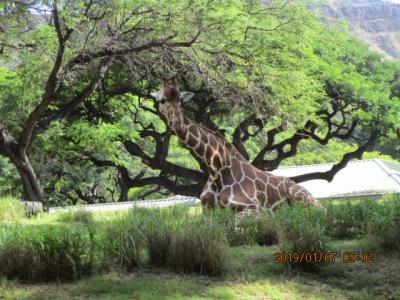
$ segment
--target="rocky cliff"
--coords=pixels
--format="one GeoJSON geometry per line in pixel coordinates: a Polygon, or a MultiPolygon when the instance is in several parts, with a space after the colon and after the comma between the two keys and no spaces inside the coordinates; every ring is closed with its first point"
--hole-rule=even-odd
{"type": "Polygon", "coordinates": [[[371,50],[377,51],[384,54],[389,59],[400,59],[400,3],[396,0],[332,0],[329,2],[322,2],[328,4],[321,4],[316,7],[314,5],[313,9],[328,17],[336,19],[343,19],[348,22],[351,32],[361,40],[370,45],[371,50]]]}

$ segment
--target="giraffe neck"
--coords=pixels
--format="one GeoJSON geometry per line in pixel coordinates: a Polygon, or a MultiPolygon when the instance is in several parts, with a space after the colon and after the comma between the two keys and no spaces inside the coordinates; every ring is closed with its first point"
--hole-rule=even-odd
{"type": "Polygon", "coordinates": [[[224,167],[230,165],[229,156],[232,154],[230,150],[235,148],[230,144],[221,136],[220,136],[208,129],[185,117],[181,114],[179,108],[166,115],[169,124],[171,128],[180,139],[186,146],[188,148],[207,165],[211,173],[215,173],[224,167]]]}
{"type": "Polygon", "coordinates": [[[180,110],[179,106],[174,107],[174,106],[169,107],[169,108],[162,112],[166,118],[169,126],[179,137],[179,133],[185,130],[184,125],[184,118],[180,110]]]}

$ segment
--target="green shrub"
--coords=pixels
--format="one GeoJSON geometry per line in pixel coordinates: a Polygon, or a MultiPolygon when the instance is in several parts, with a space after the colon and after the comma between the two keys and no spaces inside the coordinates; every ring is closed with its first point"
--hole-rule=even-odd
{"type": "Polygon", "coordinates": [[[32,279],[33,276],[32,271],[35,261],[34,257],[31,252],[32,245],[30,244],[29,237],[31,234],[31,238],[34,239],[33,230],[28,231],[20,225],[4,225],[0,227],[0,274],[10,279],[32,279]]]}
{"type": "Polygon", "coordinates": [[[358,237],[367,234],[367,229],[369,221],[376,210],[379,210],[379,204],[377,200],[369,199],[363,199],[356,202],[347,201],[343,203],[327,205],[327,227],[330,229],[326,232],[331,237],[339,239],[349,239],[358,237]]]}
{"type": "Polygon", "coordinates": [[[271,245],[277,242],[277,234],[273,217],[269,212],[248,213],[237,213],[229,209],[216,209],[206,213],[207,218],[211,221],[216,222],[223,227],[225,236],[230,246],[251,245],[257,244],[262,245],[271,245]]]}
{"type": "Polygon", "coordinates": [[[93,213],[89,211],[82,209],[78,209],[76,210],[70,210],[59,215],[59,221],[64,222],[72,222],[81,223],[86,225],[93,224],[94,220],[93,213]]]}
{"type": "Polygon", "coordinates": [[[255,238],[256,243],[262,246],[267,246],[275,244],[278,242],[278,236],[277,227],[273,216],[268,212],[264,212],[257,215],[256,214],[257,222],[257,230],[255,238]]]}
{"type": "Polygon", "coordinates": [[[96,248],[93,228],[83,228],[76,226],[36,226],[30,227],[19,225],[14,225],[10,226],[3,226],[0,231],[0,273],[8,278],[14,278],[24,280],[42,281],[65,280],[72,280],[80,278],[85,275],[91,274],[93,266],[95,249],[96,248]]]}
{"type": "Polygon", "coordinates": [[[250,245],[258,244],[261,245],[271,245],[277,242],[277,232],[274,223],[273,216],[267,212],[257,212],[259,213],[240,214],[236,214],[232,216],[229,223],[225,225],[226,235],[228,241],[231,246],[250,245]]]}
{"type": "Polygon", "coordinates": [[[111,262],[111,265],[117,265],[124,268],[129,272],[144,261],[144,254],[147,254],[150,264],[157,266],[166,266],[169,255],[169,252],[172,236],[176,228],[185,221],[188,216],[189,208],[177,206],[172,208],[156,209],[134,208],[123,218],[106,227],[103,239],[105,261],[111,262]]]}
{"type": "Polygon", "coordinates": [[[9,196],[5,197],[0,198],[0,222],[13,222],[25,217],[26,215],[26,211],[24,206],[22,202],[17,199],[9,196]]]}
{"type": "Polygon", "coordinates": [[[108,267],[116,266],[124,268],[128,272],[132,272],[135,267],[141,264],[141,259],[144,246],[143,236],[137,223],[124,219],[117,220],[106,226],[104,230],[104,234],[102,238],[103,262],[108,267]]]}
{"type": "MultiPolygon", "coordinates": [[[[308,253],[317,254],[325,251],[325,246],[326,238],[325,234],[326,230],[326,217],[324,212],[313,207],[305,207],[301,205],[294,205],[291,207],[284,206],[277,211],[275,216],[275,220],[277,228],[280,251],[295,253],[308,253]]],[[[293,267],[301,269],[305,271],[312,272],[318,271],[319,268],[318,259],[314,259],[308,262],[304,260],[296,262],[291,262],[293,267]]]]}
{"type": "Polygon", "coordinates": [[[223,273],[224,267],[224,258],[223,254],[225,245],[225,241],[223,228],[215,222],[210,222],[210,220],[201,216],[184,223],[181,228],[177,229],[172,236],[168,259],[168,268],[176,272],[204,274],[211,275],[219,275],[223,273]]]}
{"type": "Polygon", "coordinates": [[[140,225],[141,231],[144,234],[146,246],[150,264],[157,266],[166,266],[169,254],[169,251],[173,233],[179,225],[183,224],[188,215],[188,209],[181,207],[172,207],[174,208],[160,209],[145,209],[142,211],[136,209],[136,213],[143,213],[143,220],[140,225]]]}
{"type": "Polygon", "coordinates": [[[400,196],[393,196],[392,198],[385,201],[381,204],[379,208],[374,211],[368,225],[368,237],[374,247],[378,248],[384,251],[400,251],[400,196]]]}

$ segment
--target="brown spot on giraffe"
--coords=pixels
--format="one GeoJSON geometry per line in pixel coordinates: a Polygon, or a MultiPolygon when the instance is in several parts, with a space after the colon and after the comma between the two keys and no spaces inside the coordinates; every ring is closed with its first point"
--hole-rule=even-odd
{"type": "Polygon", "coordinates": [[[205,152],[205,147],[201,146],[199,147],[195,150],[196,154],[200,157],[203,157],[205,152]]]}
{"type": "Polygon", "coordinates": [[[221,169],[222,165],[221,159],[219,155],[220,154],[215,154],[213,158],[213,162],[212,162],[213,164],[218,170],[221,169]]]}
{"type": "Polygon", "coordinates": [[[231,163],[231,172],[233,177],[235,181],[235,182],[239,182],[242,178],[243,176],[240,162],[239,160],[235,158],[232,158],[230,159],[231,163]]]}
{"type": "Polygon", "coordinates": [[[197,139],[195,137],[190,134],[189,133],[186,143],[189,147],[189,148],[193,148],[197,143],[197,139]]]}
{"type": "Polygon", "coordinates": [[[273,210],[281,203],[286,202],[291,203],[295,201],[320,207],[319,202],[304,188],[285,177],[274,175],[268,172],[257,169],[248,162],[231,143],[225,140],[223,136],[208,129],[183,116],[180,109],[181,103],[186,101],[192,97],[194,93],[186,92],[180,92],[177,82],[175,81],[171,84],[164,82],[159,92],[152,94],[159,103],[159,112],[165,116],[172,131],[185,143],[186,147],[194,151],[197,156],[205,162],[209,169],[209,178],[200,197],[203,207],[210,208],[217,206],[232,207],[238,210],[257,210],[263,207],[273,210]]]}
{"type": "Polygon", "coordinates": [[[221,172],[222,176],[223,185],[226,186],[231,186],[235,181],[233,177],[231,175],[231,170],[227,168],[226,168],[221,172]]]}

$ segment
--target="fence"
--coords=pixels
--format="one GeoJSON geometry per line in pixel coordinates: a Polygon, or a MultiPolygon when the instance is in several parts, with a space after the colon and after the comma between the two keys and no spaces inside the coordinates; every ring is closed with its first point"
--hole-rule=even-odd
{"type": "Polygon", "coordinates": [[[178,195],[164,199],[150,200],[141,200],[125,202],[108,203],[94,204],[79,206],[49,207],[49,213],[53,213],[58,212],[69,210],[83,209],[89,211],[111,211],[124,210],[129,209],[134,207],[157,208],[161,208],[176,205],[182,205],[193,206],[201,202],[199,199],[194,197],[187,197],[178,195]]]}

